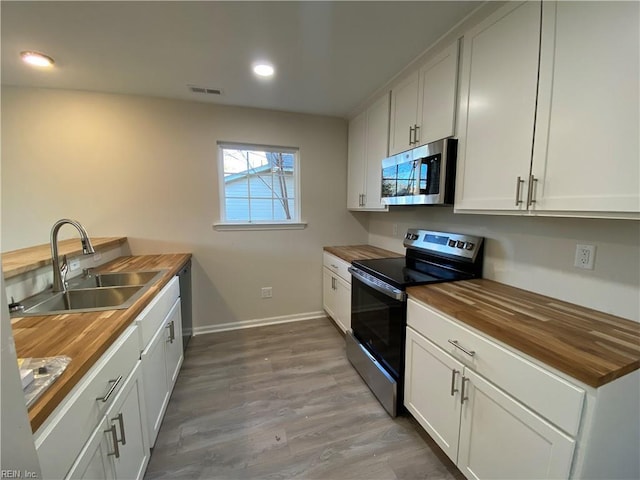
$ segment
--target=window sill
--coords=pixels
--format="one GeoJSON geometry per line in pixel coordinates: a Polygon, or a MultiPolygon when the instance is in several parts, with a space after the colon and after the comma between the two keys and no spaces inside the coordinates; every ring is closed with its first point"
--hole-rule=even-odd
{"type": "Polygon", "coordinates": [[[217,231],[232,231],[255,230],[300,230],[306,228],[307,223],[305,222],[261,223],[236,223],[218,222],[213,224],[213,229],[217,231]]]}

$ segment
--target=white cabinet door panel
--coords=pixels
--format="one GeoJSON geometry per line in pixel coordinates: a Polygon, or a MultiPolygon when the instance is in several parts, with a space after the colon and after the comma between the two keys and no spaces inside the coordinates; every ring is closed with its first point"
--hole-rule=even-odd
{"type": "Polygon", "coordinates": [[[166,361],[166,371],[169,390],[172,391],[176,381],[183,359],[181,316],[180,299],[177,299],[165,321],[165,339],[166,361]]]}
{"type": "Polygon", "coordinates": [[[340,327],[344,332],[350,329],[351,323],[351,285],[341,278],[336,276],[336,291],[335,289],[336,301],[335,316],[334,318],[340,327]]]}
{"type": "Polygon", "coordinates": [[[157,330],[155,335],[141,356],[144,384],[146,404],[147,430],[149,438],[149,446],[154,445],[164,414],[165,408],[170,395],[168,385],[166,373],[165,334],[165,329],[162,327],[157,330]]]}
{"type": "Polygon", "coordinates": [[[544,2],[541,56],[540,86],[533,167],[533,173],[537,178],[535,210],[550,210],[612,212],[640,212],[640,120],[640,67],[640,3],[633,2],[544,2]]]}
{"type": "Polygon", "coordinates": [[[410,328],[407,328],[406,347],[404,404],[427,432],[455,463],[458,451],[460,412],[461,403],[459,395],[460,381],[464,365],[459,362],[410,328]]]}
{"type": "Polygon", "coordinates": [[[412,148],[413,136],[409,129],[414,127],[417,121],[418,107],[419,72],[416,72],[398,85],[392,90],[391,101],[389,151],[389,155],[393,155],[412,148]]]}
{"type": "Polygon", "coordinates": [[[526,185],[522,185],[525,202],[516,205],[516,190],[518,177],[528,180],[531,162],[536,102],[541,7],[539,2],[510,3],[465,34],[463,47],[458,132],[458,168],[456,190],[456,209],[501,210],[526,210],[526,185]]]}
{"type": "Polygon", "coordinates": [[[464,374],[467,379],[464,391],[467,398],[462,409],[458,466],[467,478],[488,479],[525,479],[568,478],[571,466],[575,441],[470,370],[465,370],[464,374]]]}
{"type": "Polygon", "coordinates": [[[347,196],[347,208],[352,209],[357,209],[362,208],[362,195],[364,194],[365,180],[363,176],[365,171],[366,153],[366,112],[363,112],[349,122],[348,137],[348,156],[347,183],[348,187],[347,196]]]}
{"type": "Polygon", "coordinates": [[[429,143],[455,135],[455,119],[457,84],[459,42],[456,41],[448,48],[421,69],[420,74],[419,109],[420,117],[418,121],[419,128],[416,135],[419,146],[429,143]]]}
{"type": "Polygon", "coordinates": [[[115,472],[111,454],[113,453],[112,441],[107,429],[111,428],[105,418],[96,428],[70,470],[66,478],[70,479],[93,480],[109,480],[115,478],[115,472]]]}
{"type": "Polygon", "coordinates": [[[366,145],[366,160],[365,207],[368,209],[379,209],[386,208],[381,203],[382,168],[381,166],[382,160],[388,156],[389,130],[389,94],[383,96],[378,100],[367,110],[366,145]]]}

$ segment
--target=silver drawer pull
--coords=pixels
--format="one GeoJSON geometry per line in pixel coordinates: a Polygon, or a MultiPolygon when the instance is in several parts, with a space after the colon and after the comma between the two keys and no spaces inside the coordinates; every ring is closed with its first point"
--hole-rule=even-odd
{"type": "Polygon", "coordinates": [[[121,413],[116,417],[111,420],[113,421],[118,420],[120,427],[121,434],[121,438],[119,441],[115,435],[115,425],[111,426],[114,430],[114,436],[116,439],[116,443],[119,442],[123,444],[121,445],[126,445],[125,431],[124,426],[123,414],[121,413]]]}
{"type": "Polygon", "coordinates": [[[166,341],[169,343],[173,343],[173,342],[175,339],[175,328],[174,321],[171,321],[171,322],[167,324],[165,328],[168,328],[169,330],[169,337],[166,341]]]}
{"type": "Polygon", "coordinates": [[[452,369],[451,385],[450,392],[451,396],[455,396],[453,395],[459,390],[455,388],[455,383],[456,375],[461,372],[459,371],[454,369],[453,371],[452,369]]]}
{"type": "Polygon", "coordinates": [[[99,400],[103,402],[107,402],[110,397],[111,396],[122,379],[122,378],[121,374],[117,379],[113,380],[109,380],[109,384],[110,382],[112,384],[109,390],[105,396],[101,397],[97,397],[96,400],[99,400]]]}
{"type": "Polygon", "coordinates": [[[476,351],[471,351],[466,349],[459,344],[457,340],[450,340],[449,338],[448,342],[465,353],[466,354],[472,357],[475,356],[476,351]]]}
{"type": "Polygon", "coordinates": [[[465,400],[468,400],[469,397],[465,395],[465,385],[469,380],[469,378],[463,376],[462,380],[461,391],[461,405],[463,405],[465,400]]]}
{"type": "Polygon", "coordinates": [[[331,267],[335,269],[338,269],[339,268],[338,265],[331,264],[331,267]]]}
{"type": "Polygon", "coordinates": [[[113,425],[109,429],[104,431],[104,433],[110,433],[112,434],[112,438],[114,450],[114,452],[110,453],[108,453],[108,456],[115,456],[115,458],[119,458],[120,456],[117,438],[116,427],[117,426],[113,425]]]}

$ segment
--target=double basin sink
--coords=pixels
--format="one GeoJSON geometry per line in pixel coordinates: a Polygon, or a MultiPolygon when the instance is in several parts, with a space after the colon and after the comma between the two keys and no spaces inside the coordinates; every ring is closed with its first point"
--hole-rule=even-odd
{"type": "Polygon", "coordinates": [[[67,292],[53,292],[49,290],[33,296],[23,301],[24,309],[18,315],[23,316],[48,315],[120,309],[128,308],[134,303],[157,281],[164,275],[165,269],[156,271],[100,273],[87,275],[70,280],[67,292]]]}

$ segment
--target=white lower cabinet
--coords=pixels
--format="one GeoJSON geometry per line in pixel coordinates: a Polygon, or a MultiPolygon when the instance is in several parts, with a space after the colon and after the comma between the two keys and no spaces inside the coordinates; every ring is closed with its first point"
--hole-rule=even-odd
{"type": "MultiPolygon", "coordinates": [[[[476,347],[471,338],[465,338],[462,331],[448,330],[448,339],[444,340],[438,335],[443,328],[437,324],[442,318],[410,299],[406,343],[405,405],[422,426],[458,467],[468,479],[521,479],[568,478],[571,470],[576,440],[526,405],[527,398],[516,398],[475,371],[484,369],[490,373],[494,368],[516,372],[522,371],[523,366],[518,364],[516,358],[512,367],[504,356],[499,365],[486,364],[497,354],[492,349],[502,349],[497,345],[486,344],[476,347]],[[448,349],[459,350],[449,340],[466,349],[467,353],[460,349],[460,356],[467,356],[468,360],[455,357],[448,349]],[[434,328],[433,342],[429,337],[432,324],[434,328]]],[[[531,391],[538,390],[545,385],[541,383],[528,386],[531,391]]],[[[579,398],[573,390],[568,390],[569,398],[579,398]]],[[[577,408],[581,409],[582,399],[576,401],[577,408]]],[[[564,381],[558,378],[561,388],[565,388],[564,381]]],[[[527,365],[535,375],[534,365],[527,365]]]]}
{"type": "Polygon", "coordinates": [[[469,479],[527,479],[572,478],[621,479],[640,478],[640,463],[637,458],[640,447],[640,369],[596,388],[587,385],[427,305],[410,297],[407,304],[407,324],[404,405],[425,430],[469,479]]]}
{"type": "Polygon", "coordinates": [[[178,277],[174,277],[153,300],[138,317],[136,321],[147,334],[139,338],[144,339],[150,338],[147,343],[140,343],[142,371],[146,402],[146,425],[150,446],[154,445],[176,380],[183,360],[182,332],[178,277]]]}
{"type": "Polygon", "coordinates": [[[351,328],[351,289],[350,274],[348,271],[349,263],[331,254],[324,252],[323,283],[323,307],[325,311],[335,322],[344,333],[351,328]]]}
{"type": "Polygon", "coordinates": [[[121,390],[103,419],[95,430],[68,474],[67,479],[139,479],[143,478],[150,454],[146,438],[146,420],[144,412],[140,365],[138,364],[121,390]]]}

